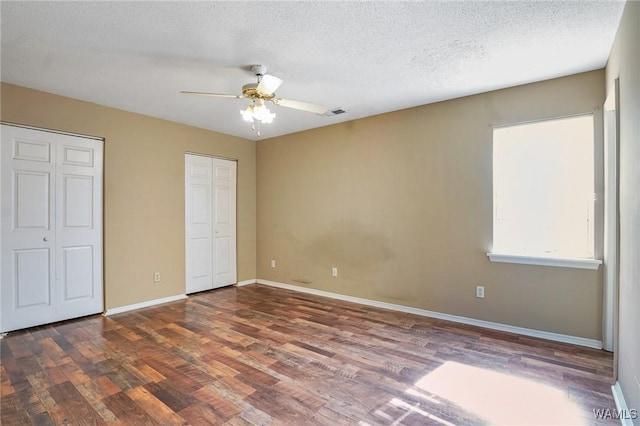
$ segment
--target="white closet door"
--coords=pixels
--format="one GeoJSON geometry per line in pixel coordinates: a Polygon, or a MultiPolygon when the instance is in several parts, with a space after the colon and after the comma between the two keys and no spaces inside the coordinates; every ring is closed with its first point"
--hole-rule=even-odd
{"type": "Polygon", "coordinates": [[[56,320],[55,294],[55,267],[54,242],[55,224],[53,220],[55,186],[55,143],[47,136],[33,131],[2,125],[0,177],[1,183],[1,230],[2,234],[1,289],[1,304],[2,308],[0,329],[4,332],[56,320]]]}
{"type": "Polygon", "coordinates": [[[2,125],[2,142],[0,152],[1,222],[0,305],[2,309],[0,316],[0,331],[4,332],[100,312],[103,310],[102,263],[102,141],[11,126],[2,125]]]}
{"type": "Polygon", "coordinates": [[[237,283],[236,260],[236,171],[237,163],[233,161],[213,159],[214,190],[213,194],[214,204],[214,274],[213,287],[216,288],[237,283]]]}
{"type": "Polygon", "coordinates": [[[185,154],[185,215],[186,293],[198,292],[236,283],[236,162],[227,160],[214,159],[209,157],[185,154]]]}
{"type": "Polygon", "coordinates": [[[185,229],[186,239],[185,243],[186,257],[186,293],[192,293],[213,288],[213,239],[212,235],[213,227],[212,181],[213,165],[213,159],[208,157],[186,154],[185,159],[185,229]]]}
{"type": "Polygon", "coordinates": [[[102,173],[103,156],[102,141],[78,137],[59,135],[61,139],[57,145],[56,194],[56,279],[58,283],[57,306],[67,319],[102,312],[103,308],[102,265],[102,173]]]}

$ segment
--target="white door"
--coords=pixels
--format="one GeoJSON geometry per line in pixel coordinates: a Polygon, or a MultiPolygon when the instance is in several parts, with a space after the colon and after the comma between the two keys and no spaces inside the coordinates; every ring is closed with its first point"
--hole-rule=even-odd
{"type": "Polygon", "coordinates": [[[237,283],[236,262],[236,171],[237,163],[233,161],[217,159],[213,159],[213,180],[214,186],[213,190],[214,218],[214,270],[213,287],[216,288],[237,283]]]}
{"type": "Polygon", "coordinates": [[[213,266],[212,262],[213,256],[213,205],[212,201],[213,179],[212,158],[208,157],[186,154],[185,159],[185,220],[186,224],[185,231],[186,239],[185,243],[186,259],[186,293],[190,293],[213,289],[213,266]]]}
{"type": "Polygon", "coordinates": [[[192,293],[233,284],[237,281],[236,274],[236,162],[189,154],[185,154],[185,227],[186,275],[186,293],[192,293]]]}
{"type": "Polygon", "coordinates": [[[2,142],[0,152],[1,221],[0,304],[2,311],[0,315],[0,331],[4,332],[71,318],[103,312],[102,265],[102,141],[6,125],[2,125],[2,142]]]}

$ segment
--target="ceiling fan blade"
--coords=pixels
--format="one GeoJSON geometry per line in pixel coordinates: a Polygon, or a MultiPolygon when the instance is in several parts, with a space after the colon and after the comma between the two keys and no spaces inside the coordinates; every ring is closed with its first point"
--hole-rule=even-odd
{"type": "Polygon", "coordinates": [[[281,79],[271,75],[265,75],[261,77],[260,82],[257,87],[256,90],[259,94],[267,96],[272,95],[279,87],[283,82],[281,79]]]}
{"type": "Polygon", "coordinates": [[[277,105],[289,108],[320,114],[324,114],[329,108],[322,106],[304,102],[291,100],[283,99],[276,98],[271,101],[277,105]]]}
{"type": "Polygon", "coordinates": [[[182,94],[187,94],[205,96],[213,97],[230,98],[240,99],[245,97],[243,95],[239,95],[221,94],[205,92],[183,91],[178,92],[182,94]]]}

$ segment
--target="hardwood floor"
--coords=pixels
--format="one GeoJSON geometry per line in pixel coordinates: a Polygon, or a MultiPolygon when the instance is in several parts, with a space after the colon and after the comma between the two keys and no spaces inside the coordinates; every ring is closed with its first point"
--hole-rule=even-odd
{"type": "Polygon", "coordinates": [[[194,295],[186,300],[108,317],[96,316],[11,333],[1,341],[1,423],[5,425],[90,424],[136,425],[275,424],[440,425],[525,424],[620,424],[614,419],[596,419],[593,409],[615,409],[611,393],[612,357],[609,353],[390,311],[257,285],[232,287],[194,295]]]}

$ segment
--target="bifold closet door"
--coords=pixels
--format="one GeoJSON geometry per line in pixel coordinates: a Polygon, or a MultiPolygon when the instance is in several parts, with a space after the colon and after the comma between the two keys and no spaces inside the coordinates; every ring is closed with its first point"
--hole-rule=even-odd
{"type": "Polygon", "coordinates": [[[236,256],[236,184],[237,162],[190,154],[185,154],[185,215],[186,293],[194,293],[237,283],[236,256]]]}
{"type": "Polygon", "coordinates": [[[1,255],[0,330],[4,332],[102,312],[103,308],[102,256],[102,181],[103,141],[99,140],[7,125],[3,124],[0,157],[1,255]]]}

